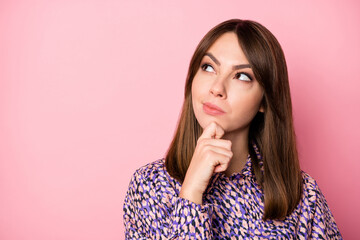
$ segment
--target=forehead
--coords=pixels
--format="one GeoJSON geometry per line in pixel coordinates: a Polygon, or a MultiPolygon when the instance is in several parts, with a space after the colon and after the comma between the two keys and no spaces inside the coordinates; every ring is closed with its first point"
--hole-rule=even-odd
{"type": "Polygon", "coordinates": [[[221,35],[210,47],[207,51],[214,55],[218,60],[222,63],[222,62],[232,64],[241,64],[248,63],[248,61],[239,43],[239,41],[237,35],[233,32],[228,32],[221,35]]]}

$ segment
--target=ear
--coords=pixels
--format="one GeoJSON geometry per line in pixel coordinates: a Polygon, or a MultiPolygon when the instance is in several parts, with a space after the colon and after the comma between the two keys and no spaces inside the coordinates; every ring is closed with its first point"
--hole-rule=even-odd
{"type": "Polygon", "coordinates": [[[259,109],[259,112],[264,113],[264,108],[262,103],[259,109]]]}
{"type": "Polygon", "coordinates": [[[265,103],[265,99],[264,95],[263,95],[260,105],[259,112],[264,113],[265,109],[264,107],[265,103]]]}

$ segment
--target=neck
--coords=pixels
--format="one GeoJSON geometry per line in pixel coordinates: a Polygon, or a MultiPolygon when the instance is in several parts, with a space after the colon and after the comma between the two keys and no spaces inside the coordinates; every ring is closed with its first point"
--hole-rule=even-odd
{"type": "Polygon", "coordinates": [[[248,155],[248,133],[249,129],[245,129],[247,130],[229,132],[224,134],[223,139],[231,140],[232,144],[232,148],[233,156],[226,171],[225,170],[225,175],[229,177],[231,175],[236,172],[240,172],[244,167],[246,163],[248,155]]]}

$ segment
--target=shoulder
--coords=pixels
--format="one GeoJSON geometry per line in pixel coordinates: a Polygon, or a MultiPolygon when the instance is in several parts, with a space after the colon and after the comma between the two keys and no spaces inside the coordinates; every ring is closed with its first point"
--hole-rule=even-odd
{"type": "Polygon", "coordinates": [[[300,173],[302,174],[303,190],[302,199],[306,198],[307,202],[316,202],[318,199],[323,197],[323,195],[320,189],[318,184],[314,178],[307,173],[303,171],[300,173]]]}
{"type": "MultiPolygon", "coordinates": [[[[318,215],[322,215],[324,216],[329,214],[330,212],[327,202],[316,180],[307,173],[303,171],[302,170],[303,186],[303,193],[301,199],[301,200],[303,207],[307,208],[311,217],[314,217],[318,215]]],[[[329,216],[330,217],[331,213],[329,216]]]]}
{"type": "Polygon", "coordinates": [[[168,187],[174,188],[178,184],[176,180],[172,178],[166,170],[165,165],[165,160],[166,159],[162,158],[155,161],[149,163],[137,169],[134,173],[131,179],[130,187],[140,189],[143,191],[154,191],[159,190],[162,188],[170,188],[168,187]]]}
{"type": "Polygon", "coordinates": [[[303,190],[305,195],[313,196],[322,195],[322,194],[320,190],[319,186],[315,179],[307,173],[303,171],[301,172],[303,184],[303,190]]]}
{"type": "Polygon", "coordinates": [[[311,189],[313,190],[319,187],[318,186],[318,185],[315,179],[307,173],[303,171],[301,171],[302,179],[304,188],[307,189],[311,190],[311,189]]]}
{"type": "Polygon", "coordinates": [[[159,175],[165,174],[165,161],[163,158],[149,163],[137,169],[134,174],[135,176],[144,177],[151,177],[161,174],[159,175]]]}
{"type": "MultiPolygon", "coordinates": [[[[312,238],[319,239],[319,238],[326,239],[342,239],[341,235],[338,228],[333,215],[323,194],[321,191],[319,186],[315,179],[308,174],[302,171],[303,185],[303,193],[301,199],[300,205],[302,214],[300,219],[305,222],[311,223],[311,234],[312,238]]],[[[303,225],[306,226],[306,224],[303,225]]]]}
{"type": "Polygon", "coordinates": [[[163,158],[149,163],[137,169],[133,174],[132,178],[132,182],[140,182],[144,183],[145,182],[149,182],[149,183],[160,178],[166,178],[165,161],[163,158]]]}
{"type": "MultiPolygon", "coordinates": [[[[329,209],[325,198],[321,191],[319,186],[315,179],[307,173],[302,171],[303,190],[300,201],[299,207],[304,221],[313,221],[313,224],[318,225],[320,221],[324,221],[324,218],[329,218],[331,214],[329,209]]],[[[331,219],[326,219],[329,220],[331,219]]]]}

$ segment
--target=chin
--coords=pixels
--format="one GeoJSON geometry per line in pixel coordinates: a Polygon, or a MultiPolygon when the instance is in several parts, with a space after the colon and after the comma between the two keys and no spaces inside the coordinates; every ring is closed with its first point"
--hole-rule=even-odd
{"type": "Polygon", "coordinates": [[[200,119],[200,122],[197,118],[197,120],[199,124],[202,128],[203,129],[207,127],[211,122],[215,122],[217,124],[226,132],[227,132],[227,126],[225,125],[220,121],[216,119],[209,117],[205,118],[207,119],[200,119]]]}
{"type": "Polygon", "coordinates": [[[207,127],[211,122],[215,122],[217,124],[226,132],[227,132],[229,127],[228,128],[227,124],[223,124],[225,123],[219,119],[220,115],[219,117],[213,116],[208,115],[203,112],[202,109],[198,111],[194,111],[194,114],[197,121],[201,127],[203,129],[207,127]]]}

